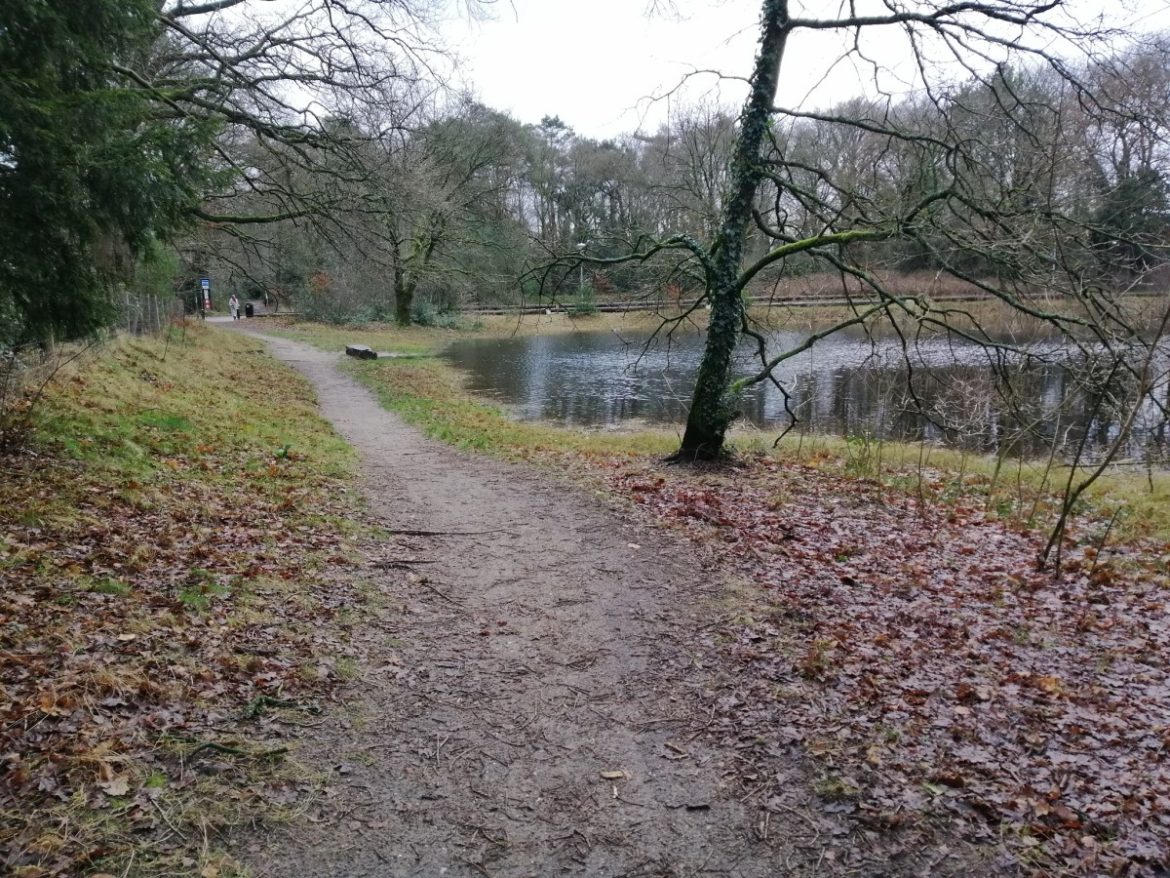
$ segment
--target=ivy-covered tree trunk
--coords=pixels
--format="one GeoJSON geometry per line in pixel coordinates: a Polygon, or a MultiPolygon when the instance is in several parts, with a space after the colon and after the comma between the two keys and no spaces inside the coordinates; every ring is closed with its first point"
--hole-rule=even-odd
{"type": "Polygon", "coordinates": [[[676,459],[686,461],[715,459],[723,453],[726,430],[736,415],[736,400],[729,394],[732,355],[740,338],[745,308],[739,287],[740,268],[756,190],[761,180],[760,155],[770,122],[788,30],[788,0],[763,0],[760,43],[751,80],[751,92],[745,104],[733,153],[730,189],[723,207],[718,235],[712,248],[707,281],[711,312],[704,354],[701,362],[684,436],[676,459]]]}
{"type": "Polygon", "coordinates": [[[395,271],[395,293],[394,297],[396,326],[407,327],[411,325],[412,319],[413,296],[414,284],[406,281],[401,272],[395,271]]]}

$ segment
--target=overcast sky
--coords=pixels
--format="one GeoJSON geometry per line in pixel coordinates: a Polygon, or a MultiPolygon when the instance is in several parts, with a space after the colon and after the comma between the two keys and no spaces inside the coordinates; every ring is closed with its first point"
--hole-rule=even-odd
{"type": "MultiPolygon", "coordinates": [[[[545,115],[557,115],[580,133],[600,138],[634,130],[648,113],[656,121],[662,110],[646,99],[674,87],[688,71],[706,67],[744,76],[749,73],[759,4],[756,0],[727,0],[718,6],[707,2],[687,3],[688,18],[646,14],[645,0],[515,0],[496,3],[493,21],[455,23],[446,31],[464,62],[459,72],[487,105],[513,113],[521,122],[535,122],[545,115]]],[[[703,77],[702,90],[723,94],[738,102],[741,91],[734,85],[703,77]]]]}
{"type": "MultiPolygon", "coordinates": [[[[452,19],[442,29],[463,62],[458,73],[486,105],[508,112],[524,123],[538,122],[543,115],[558,115],[581,135],[608,137],[642,128],[653,130],[664,117],[672,101],[649,99],[672,90],[689,71],[712,68],[730,76],[746,77],[750,72],[760,0],[676,0],[677,15],[647,14],[648,0],[497,0],[491,20],[452,19]]],[[[822,78],[842,49],[833,37],[817,38],[806,32],[790,43],[784,64],[782,105],[824,104],[859,92],[857,69],[839,64],[826,80],[822,78]]],[[[1082,0],[1082,12],[1117,14],[1145,29],[1170,29],[1170,0],[1082,0]]],[[[742,84],[708,75],[692,78],[686,93],[688,100],[709,97],[737,107],[745,94],[742,84]]],[[[893,41],[874,50],[898,53],[905,51],[893,41]]]]}

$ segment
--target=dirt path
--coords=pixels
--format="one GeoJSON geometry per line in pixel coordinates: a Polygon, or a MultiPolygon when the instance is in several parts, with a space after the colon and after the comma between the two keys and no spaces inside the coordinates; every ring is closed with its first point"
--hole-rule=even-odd
{"type": "Polygon", "coordinates": [[[297,823],[246,844],[242,854],[259,876],[594,876],[768,876],[802,871],[774,825],[767,844],[756,836],[756,809],[721,794],[721,769],[732,757],[688,741],[687,688],[703,685],[703,673],[687,650],[687,637],[713,591],[685,543],[637,528],[605,505],[531,470],[457,452],[426,439],[379,406],[370,393],[336,368],[337,357],[287,340],[269,338],[271,352],[303,372],[317,386],[323,414],[360,451],[369,503],[388,529],[442,532],[437,537],[397,536],[372,549],[368,576],[375,591],[391,597],[368,621],[372,660],[360,672],[358,705],[305,737],[298,751],[331,775],[327,798],[297,823]],[[385,563],[405,556],[416,562],[406,572],[385,563]],[[619,771],[627,776],[608,780],[601,773],[619,771]]]}

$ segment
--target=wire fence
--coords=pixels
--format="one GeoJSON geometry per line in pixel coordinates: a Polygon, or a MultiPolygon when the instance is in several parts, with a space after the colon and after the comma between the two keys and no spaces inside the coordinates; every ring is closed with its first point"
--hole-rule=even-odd
{"type": "MultiPolygon", "coordinates": [[[[89,339],[59,344],[50,339],[9,348],[0,347],[0,455],[22,447],[31,435],[34,411],[45,389],[63,367],[101,346],[110,336],[99,334],[89,339]]],[[[173,296],[157,296],[120,291],[114,297],[115,315],[108,329],[138,336],[161,334],[173,323],[184,318],[183,300],[173,296]]]]}
{"type": "Polygon", "coordinates": [[[133,293],[125,289],[115,301],[118,309],[117,328],[133,335],[158,334],[174,321],[183,317],[184,311],[182,300],[176,296],[164,297],[133,293]]]}

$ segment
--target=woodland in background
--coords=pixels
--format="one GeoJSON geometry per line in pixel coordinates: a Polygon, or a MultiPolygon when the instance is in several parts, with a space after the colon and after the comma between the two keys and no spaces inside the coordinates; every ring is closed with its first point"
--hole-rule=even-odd
{"type": "MultiPolygon", "coordinates": [[[[657,131],[601,141],[579,135],[554,114],[531,126],[435,85],[440,43],[427,28],[427,3],[309,1],[283,17],[243,0],[198,4],[86,0],[62,6],[4,4],[0,33],[0,239],[0,309],[5,347],[83,335],[117,320],[129,292],[193,301],[200,276],[211,277],[217,302],[234,292],[328,320],[434,321],[460,307],[558,303],[587,311],[596,300],[689,303],[704,286],[693,265],[676,253],[603,266],[668,235],[709,243],[716,236],[737,129],[735,112],[712,104],[684,107],[657,131]]],[[[1170,89],[1167,36],[1117,45],[1076,70],[1024,63],[907,98],[853,99],[812,112],[782,110],[772,117],[764,159],[772,168],[758,189],[746,263],[776,244],[769,228],[798,238],[824,228],[827,210],[848,224],[928,191],[955,159],[944,144],[963,139],[964,175],[997,210],[1033,211],[1037,191],[1047,191],[1065,217],[1090,229],[1083,252],[1062,256],[1111,286],[1163,288],[1168,223],[1166,134],[1170,89]],[[924,132],[947,130],[933,150],[924,132]],[[908,141],[890,136],[891,130],[916,132],[908,141]]],[[[943,261],[976,279],[1005,271],[992,246],[965,233],[937,222],[932,237],[853,244],[851,257],[873,271],[935,273],[943,261]]],[[[809,254],[795,254],[756,275],[750,293],[842,287],[809,254]]]]}
{"type": "MultiPolygon", "coordinates": [[[[726,468],[663,467],[661,459],[596,453],[596,435],[516,425],[459,397],[433,357],[395,358],[360,373],[405,414],[565,473],[603,472],[604,486],[700,542],[704,582],[728,584],[699,631],[645,630],[685,639],[685,666],[716,677],[677,701],[688,735],[729,755],[719,795],[770,820],[822,847],[814,869],[859,871],[850,856],[892,857],[939,837],[940,857],[970,843],[988,874],[1164,875],[1167,860],[1165,584],[1170,552],[1162,537],[1126,537],[1127,493],[1106,504],[1086,493],[1145,412],[1165,426],[1170,405],[1167,128],[1170,40],[1062,29],[1084,61],[1039,52],[948,76],[909,96],[785,110],[773,106],[786,37],[826,28],[866,37],[891,23],[928,37],[1001,47],[1005,21],[1034,36],[1062,0],[887,0],[876,24],[845,3],[830,20],[789,18],[787,0],[763,0],[756,91],[741,114],[710,104],[681,109],[663,129],[604,143],[577,135],[555,115],[529,126],[435,85],[445,59],[429,26],[429,0],[72,0],[54,3],[0,0],[0,415],[5,526],[0,538],[0,615],[5,621],[0,861],[24,875],[227,873],[216,831],[309,810],[333,776],[284,774],[285,721],[318,709],[312,700],[401,665],[393,618],[367,639],[360,632],[383,611],[397,618],[411,584],[458,604],[410,566],[429,562],[379,524],[370,547],[354,510],[351,451],[317,418],[311,388],[275,367],[252,337],[175,325],[162,339],[124,338],[55,381],[43,398],[9,393],[21,365],[117,324],[147,328],[211,277],[217,305],[232,291],[331,321],[441,322],[462,308],[525,303],[587,311],[605,299],[658,307],[665,331],[710,304],[708,340],[727,351],[758,340],[758,374],[696,382],[700,433],[676,458],[718,457],[743,386],[770,380],[783,357],[743,304],[747,295],[849,298],[842,326],[887,322],[907,354],[905,409],[926,415],[911,355],[921,333],[982,346],[987,362],[980,383],[953,388],[959,403],[1001,394],[1022,426],[1002,443],[989,475],[936,471],[920,444],[916,468],[889,473],[863,435],[836,476],[821,458],[753,457],[726,468]],[[1112,444],[1091,460],[1082,441],[1064,458],[1004,466],[1014,441],[1079,395],[1112,444]],[[989,333],[951,293],[988,296],[1051,330],[1040,344],[989,333]],[[1064,396],[1033,412],[1014,392],[1036,363],[1070,368],[1064,396]],[[370,568],[403,570],[385,594],[367,589],[370,568]],[[812,783],[781,770],[794,752],[816,772],[812,783]],[[792,809],[781,793],[811,786],[809,813],[792,809]]],[[[1142,459],[1149,503],[1165,509],[1163,479],[1142,459]]]]}
{"type": "Polygon", "coordinates": [[[967,313],[938,304],[944,291],[984,295],[1045,326],[1078,363],[1079,383],[1122,412],[1125,434],[1167,372],[1159,345],[1170,318],[1158,299],[1135,308],[1120,296],[1164,288],[1168,222],[1167,130],[1170,38],[1111,31],[1103,22],[1077,23],[1062,3],[1016,0],[950,5],[931,0],[882,12],[805,18],[785,0],[764,0],[750,96],[738,116],[712,104],[681,109],[660,131],[601,142],[578,136],[556,115],[528,126],[441,86],[442,55],[426,0],[310,0],[288,8],[231,0],[199,4],[87,0],[67,7],[9,6],[0,19],[0,211],[11,247],[0,262],[1,344],[10,350],[88,335],[136,310],[130,288],[197,306],[201,278],[210,278],[217,302],[234,293],[325,321],[441,322],[465,308],[525,305],[589,312],[602,300],[658,308],[666,330],[708,306],[707,343],[678,459],[719,458],[745,386],[769,381],[785,392],[773,371],[796,351],[776,351],[742,303],[801,288],[847,301],[853,313],[814,334],[801,349],[842,328],[886,324],[899,334],[938,333],[984,346],[1001,394],[1012,398],[1012,365],[1036,360],[1036,351],[994,337],[967,313]],[[786,43],[820,33],[853,34],[843,57],[865,66],[867,47],[892,28],[901,31],[910,78],[874,67],[857,89],[879,95],[824,107],[782,108],[786,43]],[[745,337],[757,348],[755,375],[733,375],[730,358],[745,337]],[[886,74],[918,88],[883,91],[886,74]]]}
{"type": "MultiPolygon", "coordinates": [[[[367,139],[372,174],[356,183],[334,231],[293,219],[241,236],[204,226],[197,237],[209,260],[253,296],[274,296],[317,319],[431,322],[458,308],[558,304],[583,312],[599,301],[639,303],[670,310],[703,291],[704,279],[686,259],[670,254],[606,265],[668,235],[711,242],[718,228],[737,122],[732,112],[709,104],[685,108],[657,132],[601,141],[577,135],[556,115],[530,126],[467,99],[444,112],[412,106],[412,118],[361,123],[357,137],[390,126],[394,136],[367,139]]],[[[950,93],[888,102],[856,98],[817,114],[776,119],[764,159],[785,171],[765,179],[758,192],[745,261],[749,265],[778,243],[764,228],[775,225],[797,239],[824,228],[826,208],[861,219],[929,191],[945,173],[948,155],[892,139],[884,128],[958,130],[979,163],[975,173],[997,210],[1018,197],[1017,213],[1030,209],[1038,184],[1059,199],[1066,216],[1085,225],[1084,250],[1071,259],[1087,275],[1110,287],[1164,290],[1170,213],[1166,140],[1170,75],[1165,38],[1080,72],[1084,80],[1113,103],[1109,115],[1080,106],[1083,98],[1053,72],[1042,68],[1000,69],[989,83],[956,85],[950,93]]],[[[965,239],[965,220],[932,229],[932,240],[898,239],[852,245],[852,259],[888,276],[915,275],[920,292],[978,293],[978,279],[1008,271],[987,241],[965,239]],[[971,276],[971,282],[937,276],[944,265],[971,276]]],[[[756,275],[748,292],[757,296],[838,297],[855,293],[859,284],[847,274],[831,274],[810,254],[796,254],[756,275]]],[[[240,197],[251,211],[274,209],[254,194],[240,197]]]]}

